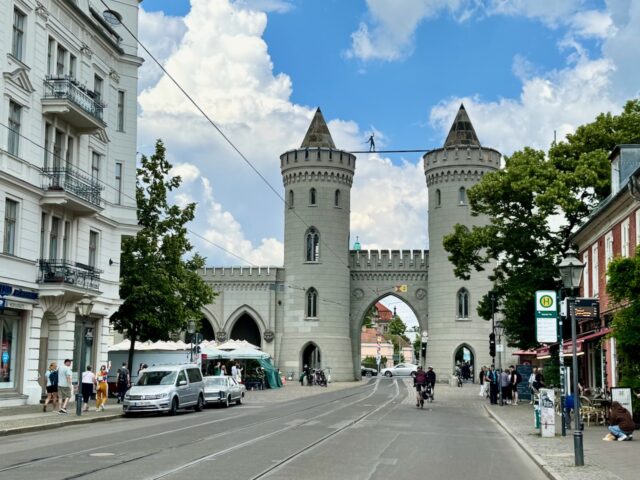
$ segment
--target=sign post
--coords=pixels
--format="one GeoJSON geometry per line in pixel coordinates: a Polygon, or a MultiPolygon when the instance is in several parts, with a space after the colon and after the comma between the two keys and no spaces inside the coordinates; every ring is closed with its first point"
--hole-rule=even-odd
{"type": "Polygon", "coordinates": [[[541,433],[542,437],[555,437],[555,393],[553,389],[540,389],[540,415],[541,433]]]}
{"type": "Polygon", "coordinates": [[[558,338],[557,317],[558,319],[556,292],[551,290],[541,290],[536,292],[536,340],[540,343],[553,343],[557,342],[558,338]]]}

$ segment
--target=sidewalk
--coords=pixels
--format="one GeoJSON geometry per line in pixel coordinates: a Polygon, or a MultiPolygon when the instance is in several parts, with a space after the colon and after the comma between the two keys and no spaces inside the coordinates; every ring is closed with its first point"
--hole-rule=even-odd
{"type": "Polygon", "coordinates": [[[561,437],[561,418],[556,415],[556,438],[542,438],[534,426],[534,407],[526,402],[517,406],[509,405],[502,406],[485,404],[486,410],[533,459],[551,479],[580,480],[602,480],[637,479],[640,471],[640,432],[636,432],[637,437],[634,441],[620,442],[606,442],[601,439],[609,432],[604,426],[585,425],[583,433],[584,457],[585,467],[574,467],[573,430],[567,430],[567,437],[561,437]]]}

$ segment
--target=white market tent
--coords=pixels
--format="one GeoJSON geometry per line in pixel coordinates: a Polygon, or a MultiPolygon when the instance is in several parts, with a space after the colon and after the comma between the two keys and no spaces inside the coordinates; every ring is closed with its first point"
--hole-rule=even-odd
{"type": "Polygon", "coordinates": [[[207,355],[207,359],[213,360],[214,359],[234,360],[253,359],[266,359],[271,358],[269,354],[253,348],[239,348],[232,350],[222,350],[218,348],[210,346],[201,348],[201,353],[207,355]]]}
{"type": "MultiPolygon", "coordinates": [[[[150,350],[163,351],[175,351],[188,350],[191,348],[191,344],[180,341],[158,341],[154,342],[150,341],[142,342],[137,341],[135,344],[135,351],[146,351],[150,350]]],[[[108,351],[128,351],[130,347],[130,340],[126,339],[123,341],[113,345],[108,348],[108,351]]],[[[215,341],[204,341],[200,343],[201,348],[210,347],[215,347],[216,343],[215,341]]]]}
{"type": "Polygon", "coordinates": [[[249,342],[245,340],[229,340],[217,346],[218,349],[223,350],[235,350],[241,348],[250,348],[256,350],[260,350],[258,346],[254,345],[249,342]]]}

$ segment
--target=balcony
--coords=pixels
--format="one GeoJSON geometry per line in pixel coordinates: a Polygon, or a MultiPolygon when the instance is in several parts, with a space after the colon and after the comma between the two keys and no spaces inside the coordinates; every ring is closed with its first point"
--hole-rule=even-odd
{"type": "Polygon", "coordinates": [[[42,99],[43,115],[56,115],[77,129],[80,133],[93,134],[104,130],[106,126],[103,117],[104,104],[100,100],[97,94],[81,86],[73,78],[55,78],[49,77],[44,80],[44,93],[42,99]]]}
{"type": "Polygon", "coordinates": [[[68,208],[81,215],[89,215],[97,213],[101,210],[101,191],[103,188],[97,181],[81,173],[76,169],[69,166],[61,167],[45,168],[41,171],[43,180],[42,187],[46,191],[41,201],[41,205],[63,205],[68,208]]]}
{"type": "Polygon", "coordinates": [[[88,291],[98,291],[100,287],[100,275],[102,271],[88,265],[63,260],[51,259],[40,259],[38,263],[39,265],[39,271],[37,283],[41,285],[39,294],[41,297],[46,296],[66,296],[70,301],[80,297],[88,291]]]}

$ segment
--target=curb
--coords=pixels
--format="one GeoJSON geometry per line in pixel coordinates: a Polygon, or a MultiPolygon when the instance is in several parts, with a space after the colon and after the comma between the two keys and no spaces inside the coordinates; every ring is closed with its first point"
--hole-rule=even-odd
{"type": "Polygon", "coordinates": [[[36,425],[32,425],[10,428],[0,430],[0,437],[24,433],[28,433],[46,430],[50,430],[69,426],[101,422],[112,420],[118,418],[122,418],[122,413],[105,415],[104,416],[70,420],[56,423],[51,423],[36,425]]]}
{"type": "Polygon", "coordinates": [[[548,466],[544,459],[539,455],[531,451],[531,449],[526,443],[510,430],[510,428],[485,404],[483,407],[492,419],[498,424],[535,463],[544,473],[550,480],[564,480],[564,477],[548,466]]]}

